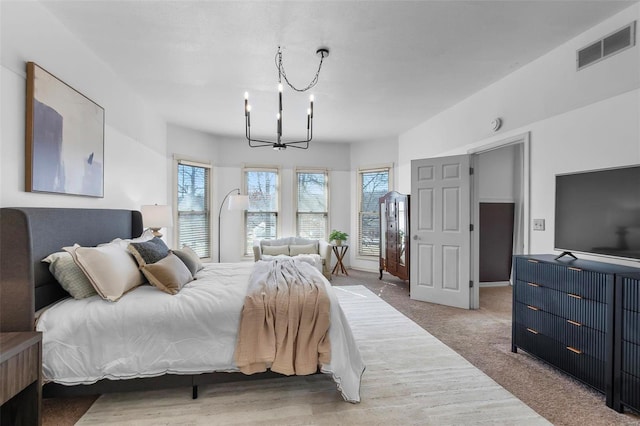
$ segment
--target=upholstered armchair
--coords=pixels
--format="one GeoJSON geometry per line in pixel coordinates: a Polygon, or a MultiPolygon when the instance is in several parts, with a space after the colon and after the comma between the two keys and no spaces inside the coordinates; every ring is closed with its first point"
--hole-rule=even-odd
{"type": "Polygon", "coordinates": [[[323,240],[313,239],[307,239],[295,237],[285,237],[287,238],[255,240],[253,245],[254,259],[256,262],[263,259],[263,255],[285,255],[294,256],[300,254],[318,254],[322,262],[322,273],[327,279],[331,279],[330,264],[331,266],[331,245],[327,242],[323,240]]]}

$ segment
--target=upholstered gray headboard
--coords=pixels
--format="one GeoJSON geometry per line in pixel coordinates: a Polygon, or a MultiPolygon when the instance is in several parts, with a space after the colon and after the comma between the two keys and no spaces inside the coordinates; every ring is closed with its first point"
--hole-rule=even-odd
{"type": "Polygon", "coordinates": [[[40,261],[46,256],[76,243],[85,246],[91,246],[110,241],[115,238],[130,238],[139,236],[143,230],[140,211],[125,210],[51,208],[0,208],[0,331],[25,331],[33,329],[35,311],[68,295],[50,273],[47,264],[40,261]]]}

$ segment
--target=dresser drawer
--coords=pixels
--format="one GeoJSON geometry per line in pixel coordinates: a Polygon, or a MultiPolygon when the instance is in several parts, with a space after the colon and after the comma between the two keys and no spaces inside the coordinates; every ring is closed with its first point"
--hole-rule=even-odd
{"type": "Polygon", "coordinates": [[[607,302],[607,287],[613,285],[613,275],[576,268],[569,266],[540,262],[535,260],[522,258],[516,258],[515,265],[516,270],[515,274],[518,280],[529,282],[553,289],[562,292],[575,294],[584,298],[603,302],[607,302]]]}
{"type": "Polygon", "coordinates": [[[640,378],[637,377],[624,372],[622,372],[621,377],[621,385],[620,390],[621,394],[620,396],[621,402],[635,409],[636,410],[640,411],[640,378]]]}
{"type": "Polygon", "coordinates": [[[623,340],[621,344],[621,354],[622,358],[621,367],[624,372],[628,373],[640,378],[640,345],[628,342],[623,340]]]}
{"type": "Polygon", "coordinates": [[[622,279],[622,285],[624,297],[623,300],[623,307],[624,309],[636,312],[640,312],[640,279],[629,278],[624,276],[622,279]]]}
{"type": "Polygon", "coordinates": [[[638,312],[627,310],[623,310],[622,317],[622,339],[640,345],[640,312],[638,312]]]}
{"type": "Polygon", "coordinates": [[[536,331],[553,339],[566,346],[570,347],[588,355],[598,360],[604,361],[606,356],[606,343],[605,334],[601,332],[571,320],[567,320],[534,308],[532,306],[516,303],[515,309],[516,317],[516,322],[521,324],[530,329],[536,331]]]}
{"type": "Polygon", "coordinates": [[[514,323],[516,346],[535,356],[551,364],[569,374],[603,392],[604,392],[606,387],[605,366],[605,362],[594,358],[584,353],[577,353],[567,348],[567,346],[541,333],[536,334],[535,330],[529,329],[522,324],[514,323]]]}
{"type": "Polygon", "coordinates": [[[579,297],[572,293],[568,293],[562,292],[517,279],[515,283],[514,295],[516,301],[528,305],[535,307],[541,310],[563,318],[568,319],[602,332],[607,332],[608,319],[606,314],[607,310],[607,305],[593,300],[579,297]]]}

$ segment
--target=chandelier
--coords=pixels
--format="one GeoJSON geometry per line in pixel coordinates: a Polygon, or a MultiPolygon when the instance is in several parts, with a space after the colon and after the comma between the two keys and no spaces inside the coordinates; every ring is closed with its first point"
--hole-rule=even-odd
{"type": "Polygon", "coordinates": [[[245,91],[245,136],[248,141],[250,147],[254,148],[261,147],[271,147],[275,150],[283,150],[289,147],[303,149],[308,149],[309,143],[312,139],[313,135],[313,116],[314,96],[310,95],[310,103],[307,112],[307,134],[306,139],[302,140],[288,141],[283,141],[282,136],[283,108],[282,96],[283,94],[283,79],[289,87],[298,92],[304,92],[312,88],[317,84],[323,61],[329,54],[328,48],[321,48],[317,49],[316,54],[321,57],[318,69],[314,77],[306,87],[302,88],[298,88],[291,84],[288,79],[282,63],[282,52],[279,46],[275,58],[275,62],[278,72],[278,94],[279,104],[277,117],[277,137],[275,141],[256,139],[251,137],[251,125],[250,121],[251,113],[251,106],[249,103],[249,94],[245,91]]]}

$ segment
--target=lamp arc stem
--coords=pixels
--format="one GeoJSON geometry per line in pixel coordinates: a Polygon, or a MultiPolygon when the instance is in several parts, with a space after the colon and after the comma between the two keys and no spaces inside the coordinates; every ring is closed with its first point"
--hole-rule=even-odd
{"type": "Polygon", "coordinates": [[[224,205],[228,197],[235,191],[237,192],[237,195],[240,195],[240,190],[239,188],[235,188],[228,192],[225,196],[220,206],[218,217],[218,234],[217,245],[218,263],[220,263],[221,258],[220,251],[221,229],[221,213],[224,205]]]}

